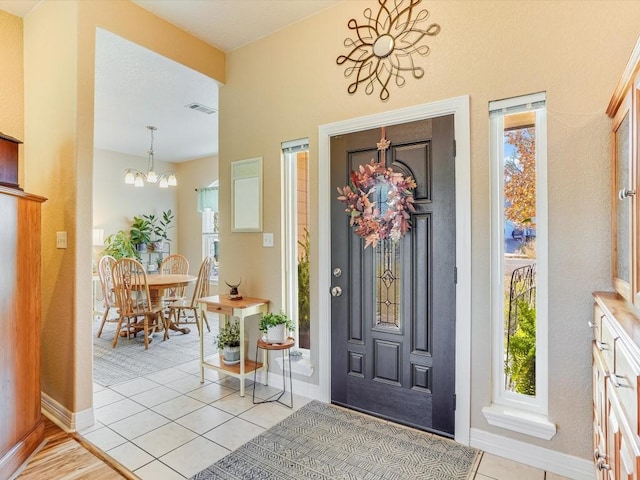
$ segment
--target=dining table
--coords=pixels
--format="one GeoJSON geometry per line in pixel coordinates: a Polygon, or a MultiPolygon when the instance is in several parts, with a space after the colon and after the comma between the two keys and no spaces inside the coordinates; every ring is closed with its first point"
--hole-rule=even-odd
{"type": "MultiPolygon", "coordinates": [[[[181,274],[155,274],[151,273],[147,275],[147,281],[149,289],[149,293],[152,301],[158,300],[163,296],[164,290],[171,288],[176,288],[186,286],[197,281],[197,275],[181,274]]],[[[169,329],[175,331],[179,331],[184,334],[188,334],[191,330],[186,327],[180,328],[171,321],[169,323],[169,329]]]]}

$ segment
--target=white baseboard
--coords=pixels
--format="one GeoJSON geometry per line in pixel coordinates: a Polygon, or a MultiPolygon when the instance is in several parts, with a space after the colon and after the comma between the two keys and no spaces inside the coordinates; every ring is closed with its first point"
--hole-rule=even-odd
{"type": "Polygon", "coordinates": [[[470,432],[470,445],[486,452],[506,458],[527,465],[554,473],[575,480],[594,480],[594,464],[589,460],[562,453],[491,433],[478,429],[472,428],[470,432]]]}
{"type": "Polygon", "coordinates": [[[73,432],[85,429],[94,425],[95,421],[93,407],[80,412],[72,412],[67,409],[57,401],[45,393],[41,391],[41,410],[43,414],[61,428],[67,432],[73,432]]]}

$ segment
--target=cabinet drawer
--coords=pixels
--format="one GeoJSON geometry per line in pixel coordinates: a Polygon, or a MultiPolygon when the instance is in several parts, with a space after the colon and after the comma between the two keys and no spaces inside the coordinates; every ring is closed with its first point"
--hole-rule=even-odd
{"type": "Polygon", "coordinates": [[[601,337],[600,341],[596,340],[594,342],[596,346],[601,353],[603,358],[605,367],[607,371],[613,371],[614,363],[614,348],[619,336],[615,328],[612,323],[611,319],[605,316],[602,320],[601,327],[601,337]]]}
{"type": "Polygon", "coordinates": [[[640,433],[640,426],[638,423],[638,384],[640,373],[640,367],[627,348],[621,341],[617,341],[614,349],[615,357],[615,363],[610,372],[610,380],[613,387],[613,392],[618,398],[622,410],[626,416],[628,423],[636,434],[640,433]]]}
{"type": "Polygon", "coordinates": [[[232,316],[233,314],[233,309],[232,307],[228,307],[216,305],[208,305],[207,307],[207,311],[220,314],[223,315],[232,316]]]}

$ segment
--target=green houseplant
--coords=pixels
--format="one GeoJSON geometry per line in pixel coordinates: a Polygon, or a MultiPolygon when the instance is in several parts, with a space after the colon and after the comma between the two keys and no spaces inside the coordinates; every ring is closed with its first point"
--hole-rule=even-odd
{"type": "Polygon", "coordinates": [[[162,250],[163,242],[171,240],[168,237],[168,230],[173,227],[171,224],[175,216],[170,209],[167,210],[162,212],[161,216],[158,217],[154,214],[143,215],[142,217],[149,223],[151,233],[153,237],[151,240],[152,249],[157,251],[162,250]]]}
{"type": "Polygon", "coordinates": [[[240,328],[238,320],[234,322],[229,322],[220,326],[218,334],[214,338],[214,345],[217,344],[219,349],[223,350],[222,357],[222,361],[226,364],[235,364],[239,363],[240,357],[240,328]]]}
{"type": "Polygon", "coordinates": [[[266,333],[266,341],[269,343],[284,343],[287,338],[288,332],[295,330],[295,326],[293,322],[282,310],[279,314],[269,312],[262,314],[259,326],[260,331],[266,333]]]}
{"type": "Polygon", "coordinates": [[[151,240],[152,226],[148,220],[142,217],[134,216],[130,231],[130,237],[132,242],[138,251],[142,252],[146,251],[147,247],[151,240]]]}
{"type": "Polygon", "coordinates": [[[116,233],[109,235],[105,240],[105,249],[100,253],[103,255],[108,255],[112,256],[116,259],[127,258],[134,258],[139,259],[139,256],[129,233],[123,230],[121,230],[116,233]]]}

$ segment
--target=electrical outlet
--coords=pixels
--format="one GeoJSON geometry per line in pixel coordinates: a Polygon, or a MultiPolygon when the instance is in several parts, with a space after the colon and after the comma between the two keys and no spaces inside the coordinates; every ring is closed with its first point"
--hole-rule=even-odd
{"type": "Polygon", "coordinates": [[[263,233],[263,247],[273,247],[274,245],[274,237],[273,233],[263,233]]]}
{"type": "Polygon", "coordinates": [[[56,248],[61,249],[66,249],[67,247],[67,232],[65,231],[58,231],[60,232],[56,232],[56,248]]]}

